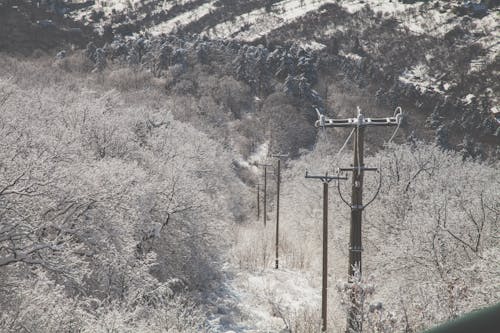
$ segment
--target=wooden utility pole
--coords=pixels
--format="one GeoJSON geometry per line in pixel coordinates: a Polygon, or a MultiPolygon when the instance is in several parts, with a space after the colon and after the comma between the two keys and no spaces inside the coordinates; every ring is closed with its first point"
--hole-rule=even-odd
{"type": "Polygon", "coordinates": [[[257,183],[257,220],[260,219],[260,183],[257,183]]]}
{"type": "Polygon", "coordinates": [[[264,167],[264,189],[263,208],[263,219],[264,227],[266,227],[267,223],[267,167],[271,167],[273,165],[267,164],[263,164],[257,163],[256,165],[260,167],[264,167]]]}
{"type": "MultiPolygon", "coordinates": [[[[352,127],[355,129],[354,150],[354,162],[351,168],[340,168],[340,171],[352,171],[352,196],[350,206],[351,212],[348,277],[349,282],[353,282],[355,270],[357,269],[361,278],[362,268],[362,213],[366,205],[363,205],[362,195],[363,193],[363,181],[364,171],[376,171],[376,168],[365,168],[363,159],[364,147],[364,133],[365,127],[372,126],[400,126],[402,118],[402,113],[401,111],[392,117],[380,118],[365,118],[358,107],[358,115],[356,118],[338,119],[328,119],[323,115],[319,114],[319,120],[315,122],[316,127],[352,127]]],[[[357,301],[358,297],[353,292],[351,295],[351,305],[348,313],[347,324],[347,332],[362,332],[362,323],[358,320],[360,316],[360,306],[357,301]]]]}
{"type": "Polygon", "coordinates": [[[276,213],[276,225],[275,252],[275,269],[278,269],[279,265],[279,221],[280,199],[280,191],[281,175],[280,177],[281,169],[281,158],[288,157],[288,154],[284,155],[285,154],[272,154],[271,157],[276,158],[277,158],[277,172],[276,179],[277,191],[276,198],[277,196],[276,213]]]}
{"type": "Polygon", "coordinates": [[[327,301],[328,279],[328,184],[333,180],[346,180],[348,177],[328,176],[328,172],[323,176],[310,176],[306,170],[305,178],[320,179],[323,184],[323,228],[322,271],[322,308],[321,312],[322,324],[321,332],[326,332],[327,328],[327,301]]]}

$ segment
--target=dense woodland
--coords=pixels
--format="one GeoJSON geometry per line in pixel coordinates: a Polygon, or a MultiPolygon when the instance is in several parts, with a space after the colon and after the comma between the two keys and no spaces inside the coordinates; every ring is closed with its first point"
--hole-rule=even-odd
{"type": "MultiPolygon", "coordinates": [[[[391,116],[395,107],[401,104],[406,115],[400,130],[368,128],[365,164],[380,168],[380,175],[366,175],[365,198],[375,194],[381,180],[379,195],[363,214],[363,276],[354,285],[346,283],[350,210],[337,193],[350,196],[350,181],[330,185],[329,274],[329,332],[343,332],[350,292],[359,290],[363,328],[368,332],[417,332],[470,311],[500,302],[499,248],[500,191],[497,122],[488,114],[499,86],[488,74],[499,61],[476,73],[454,70],[483,52],[478,44],[460,53],[470,25],[447,36],[447,42],[424,53],[437,40],[423,35],[409,38],[409,31],[391,29],[391,20],[366,9],[350,17],[333,3],[312,21],[317,26],[332,15],[349,26],[334,36],[322,36],[327,50],[315,51],[287,41],[287,29],[275,31],[266,40],[250,43],[203,37],[190,25],[176,35],[120,37],[107,41],[97,38],[81,49],[36,50],[27,58],[0,53],[0,319],[0,332],[245,332],[260,329],[240,324],[255,320],[240,304],[229,283],[234,276],[263,276],[273,271],[274,257],[275,172],[268,171],[268,228],[256,216],[256,183],[262,183],[262,171],[254,163],[275,163],[266,155],[277,152],[290,154],[283,163],[280,248],[282,271],[305,278],[319,293],[321,272],[321,183],[304,179],[305,170],[322,173],[352,164],[351,142],[340,152],[350,130],[315,129],[316,110],[331,116],[354,117],[357,105],[369,116],[391,116]],[[447,97],[397,82],[394,75],[423,60],[428,59],[425,71],[444,72],[454,84],[447,97]],[[467,104],[459,98],[464,88],[477,96],[467,104]]],[[[276,291],[266,286],[262,309],[278,320],[265,329],[275,332],[313,332],[318,328],[320,303],[294,308],[276,291]]],[[[297,28],[308,34],[308,26],[296,21],[297,28]]]]}

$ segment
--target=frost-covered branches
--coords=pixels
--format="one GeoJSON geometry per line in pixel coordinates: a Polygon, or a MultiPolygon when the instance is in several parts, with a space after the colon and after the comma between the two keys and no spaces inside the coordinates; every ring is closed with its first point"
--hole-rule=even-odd
{"type": "Polygon", "coordinates": [[[192,127],[174,120],[169,110],[147,108],[138,103],[123,104],[124,96],[111,89],[90,89],[84,84],[73,84],[70,91],[64,74],[60,71],[56,80],[41,87],[33,86],[23,89],[23,76],[13,80],[0,79],[0,212],[0,331],[23,331],[58,332],[119,330],[124,331],[196,331],[204,326],[199,307],[192,304],[187,293],[208,283],[218,274],[217,256],[224,243],[225,223],[233,217],[233,207],[224,199],[232,196],[232,204],[238,204],[242,185],[226,186],[225,182],[235,176],[231,169],[231,158],[221,146],[192,127]]]}
{"type": "MultiPolygon", "coordinates": [[[[377,165],[382,171],[382,185],[378,198],[365,210],[363,222],[363,277],[347,282],[348,243],[350,211],[338,197],[335,185],[330,187],[329,236],[329,285],[339,280],[337,293],[329,292],[331,328],[346,321],[346,308],[339,305],[339,296],[347,306],[354,299],[357,306],[354,322],[368,331],[381,332],[417,331],[486,305],[498,302],[498,263],[493,258],[498,257],[499,240],[497,236],[499,214],[498,175],[498,163],[488,164],[463,159],[461,154],[441,150],[437,147],[419,142],[404,145],[392,145],[366,159],[366,165],[377,165]]],[[[319,280],[321,263],[321,191],[303,180],[305,169],[321,171],[331,170],[332,163],[329,145],[319,142],[314,151],[291,163],[283,174],[280,219],[286,228],[281,229],[280,263],[286,267],[315,272],[319,280]]],[[[240,231],[240,238],[250,240],[239,245],[236,253],[252,270],[271,266],[271,260],[261,260],[263,255],[273,250],[262,246],[264,237],[258,232],[248,229],[240,231]]],[[[366,174],[364,194],[367,198],[378,189],[378,178],[366,174]]],[[[350,165],[351,157],[344,153],[334,165],[350,165]]],[[[349,191],[350,181],[340,185],[341,191],[349,191]]]]}

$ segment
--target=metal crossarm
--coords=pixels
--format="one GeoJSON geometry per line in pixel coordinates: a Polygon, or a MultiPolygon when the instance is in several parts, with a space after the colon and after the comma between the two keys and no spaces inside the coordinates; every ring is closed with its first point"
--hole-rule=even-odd
{"type": "Polygon", "coordinates": [[[348,168],[339,168],[339,171],[343,172],[348,171],[358,170],[358,172],[361,171],[378,171],[378,168],[368,167],[350,167],[348,168]]]}
{"type": "Polygon", "coordinates": [[[318,114],[319,119],[315,123],[315,127],[351,127],[374,126],[397,126],[401,124],[402,118],[402,112],[400,112],[391,117],[371,118],[365,118],[361,113],[355,118],[346,118],[342,119],[326,118],[326,116],[322,114],[318,114]]]}
{"type": "Polygon", "coordinates": [[[328,183],[333,180],[345,180],[349,179],[347,177],[339,176],[328,176],[328,173],[325,173],[325,175],[309,175],[307,170],[306,173],[305,178],[312,179],[320,179],[322,182],[327,183],[328,183]]]}

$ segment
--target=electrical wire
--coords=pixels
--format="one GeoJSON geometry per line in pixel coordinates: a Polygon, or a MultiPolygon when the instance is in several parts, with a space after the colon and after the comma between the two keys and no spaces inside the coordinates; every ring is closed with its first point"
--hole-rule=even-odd
{"type": "Polygon", "coordinates": [[[347,137],[345,141],[339,150],[336,154],[332,162],[332,169],[335,170],[336,168],[336,164],[338,164],[338,160],[340,156],[340,155],[347,145],[351,138],[355,130],[355,128],[353,128],[350,133],[347,137]]]}
{"type": "MultiPolygon", "coordinates": [[[[353,129],[348,136],[343,144],[339,150],[336,154],[333,160],[331,165],[333,170],[335,170],[336,164],[338,163],[338,159],[340,155],[350,140],[355,130],[356,129],[353,129]]],[[[318,116],[318,118],[320,122],[320,126],[322,129],[321,131],[323,135],[324,140],[328,142],[330,137],[326,128],[324,124],[325,115],[323,114],[316,108],[316,112],[318,116]]],[[[315,146],[315,148],[317,143],[316,141],[315,146]]]]}
{"type": "Polygon", "coordinates": [[[396,117],[397,121],[397,126],[395,129],[395,130],[389,140],[385,145],[389,145],[392,141],[396,135],[400,127],[401,123],[402,112],[402,108],[399,106],[397,107],[396,108],[393,117],[396,117]]]}

